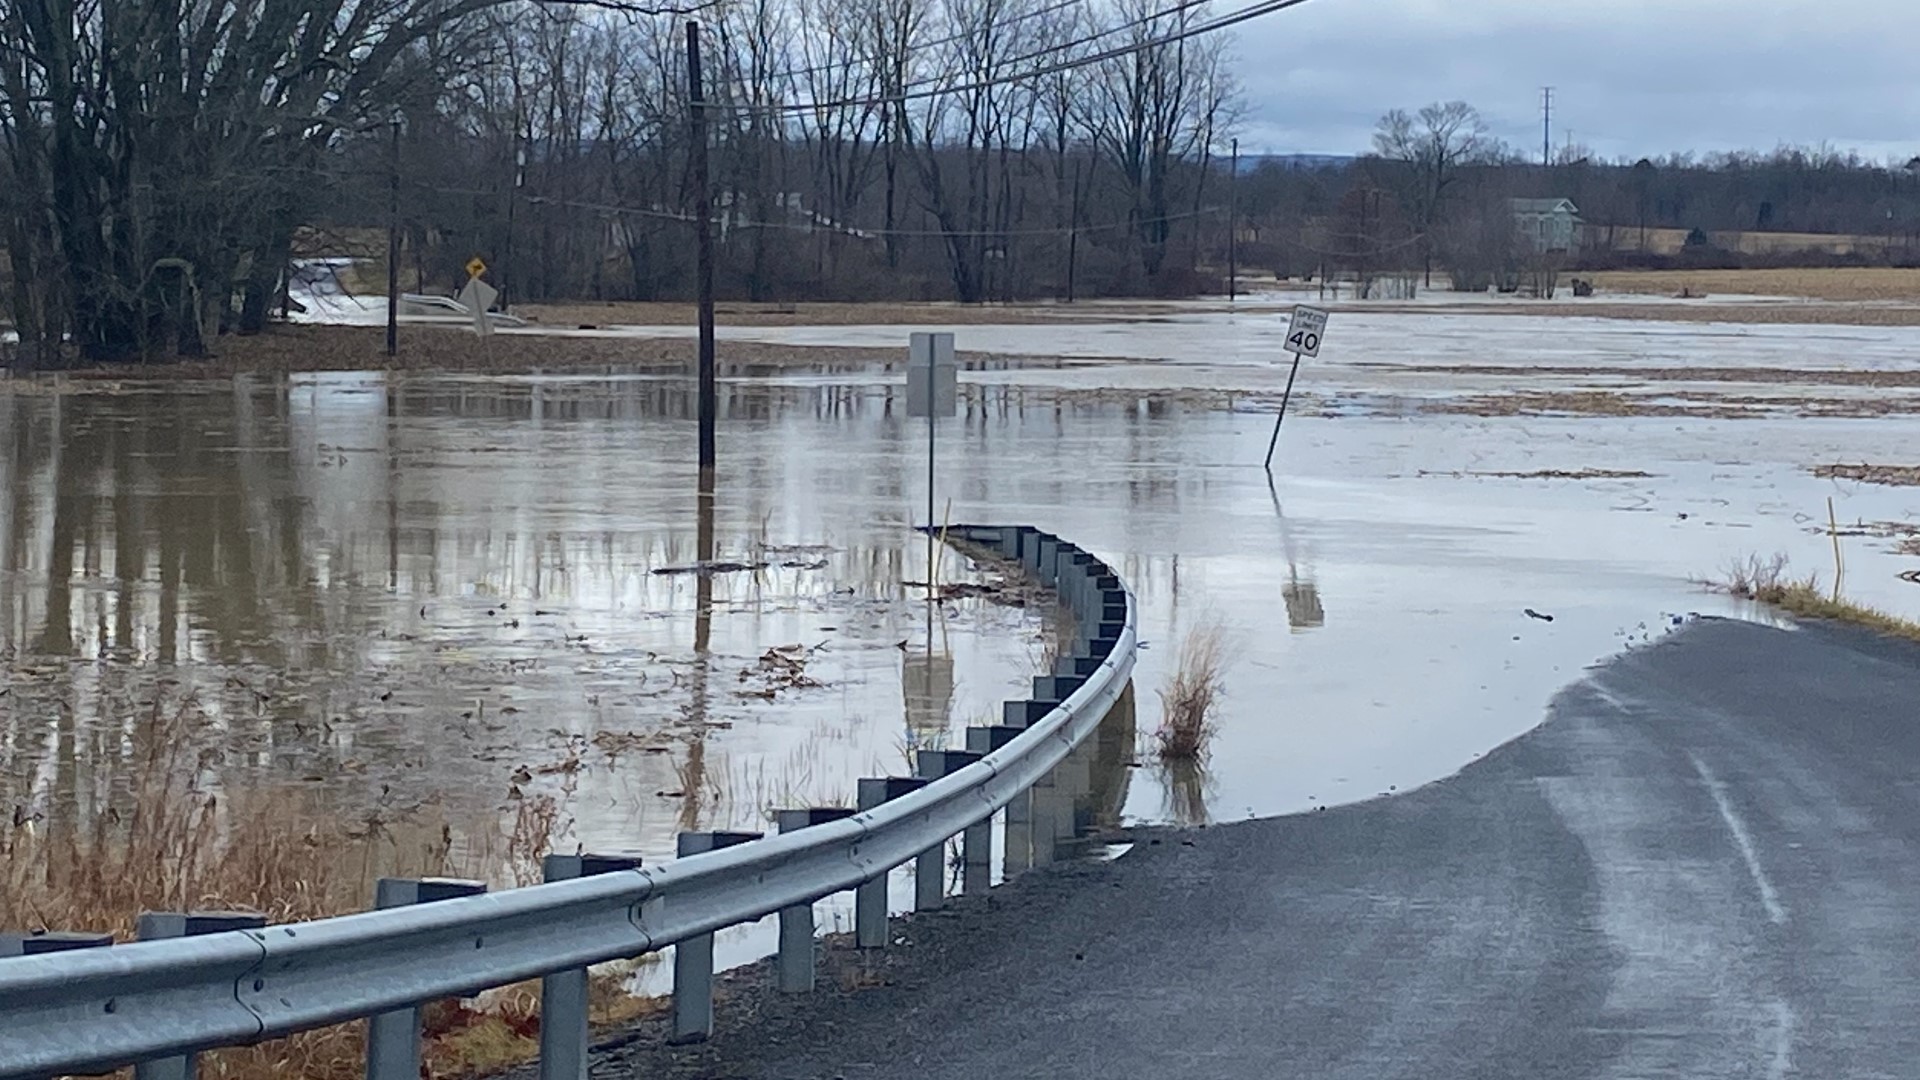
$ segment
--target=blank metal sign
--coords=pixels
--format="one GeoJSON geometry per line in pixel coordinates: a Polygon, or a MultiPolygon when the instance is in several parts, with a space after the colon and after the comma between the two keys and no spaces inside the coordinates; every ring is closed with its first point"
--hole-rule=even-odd
{"type": "Polygon", "coordinates": [[[907,386],[908,417],[954,417],[957,413],[957,376],[955,358],[954,334],[918,332],[911,334],[907,386]]]}

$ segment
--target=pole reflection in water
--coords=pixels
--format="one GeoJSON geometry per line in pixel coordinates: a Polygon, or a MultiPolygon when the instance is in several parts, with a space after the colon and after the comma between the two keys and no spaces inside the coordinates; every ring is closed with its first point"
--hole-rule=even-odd
{"type": "MultiPolygon", "coordinates": [[[[930,625],[924,649],[904,648],[901,663],[901,679],[904,697],[907,741],[913,751],[948,749],[952,699],[954,692],[954,659],[944,646],[936,653],[933,638],[934,626],[930,625]]],[[[927,604],[928,617],[945,637],[945,615],[935,604],[927,604]]]]}
{"type": "Polygon", "coordinates": [[[1268,484],[1281,534],[1282,546],[1288,569],[1288,580],[1280,588],[1290,628],[1295,631],[1325,626],[1325,611],[1318,588],[1310,569],[1303,579],[1291,530],[1288,525],[1272,476],[1269,472],[1268,484]]]}
{"type": "MultiPolygon", "coordinates": [[[[320,832],[417,852],[445,838],[455,858],[502,853],[506,835],[545,796],[561,804],[552,842],[667,855],[680,828],[763,827],[761,800],[729,791],[731,773],[767,775],[759,790],[844,800],[857,776],[898,755],[905,690],[897,642],[921,634],[919,603],[901,599],[902,569],[919,540],[896,510],[907,479],[884,468],[894,435],[875,398],[843,387],[724,386],[722,419],[755,429],[730,460],[730,503],[722,508],[684,455],[691,428],[688,386],[650,376],[544,378],[350,372],[137,385],[136,393],[19,379],[0,383],[0,757],[0,828],[84,829],[95,808],[129,818],[147,778],[154,706],[194,705],[178,736],[180,782],[230,808],[246,792],[314,816],[320,832]],[[804,659],[804,679],[760,663],[770,652],[804,659]],[[855,504],[829,507],[812,492],[856,492],[855,504]],[[673,571],[717,561],[739,568],[707,573],[673,571]],[[816,452],[829,428],[836,452],[816,452]]],[[[1045,613],[966,599],[944,605],[948,636],[927,672],[933,699],[946,699],[913,720],[934,739],[935,715],[982,715],[1024,688],[1036,662],[1028,649],[1045,613]]]]}
{"type": "Polygon", "coordinates": [[[715,498],[713,469],[701,469],[696,504],[696,593],[693,617],[693,677],[692,700],[688,718],[691,725],[689,741],[679,777],[683,799],[679,817],[679,829],[694,832],[700,828],[702,804],[707,784],[706,753],[710,716],[711,641],[715,551],[714,524],[715,498]]]}

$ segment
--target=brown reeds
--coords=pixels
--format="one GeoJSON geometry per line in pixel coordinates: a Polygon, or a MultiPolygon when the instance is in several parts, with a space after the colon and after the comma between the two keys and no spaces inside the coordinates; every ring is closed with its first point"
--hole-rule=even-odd
{"type": "Polygon", "coordinates": [[[1163,760],[1194,761],[1204,758],[1214,727],[1214,710],[1223,690],[1222,677],[1225,664],[1224,631],[1218,623],[1208,622],[1190,630],[1183,641],[1177,657],[1176,666],[1159,692],[1162,704],[1162,720],[1154,736],[1158,754],[1163,760]]]}
{"type": "MultiPolygon", "coordinates": [[[[206,756],[208,721],[194,700],[146,705],[128,726],[128,753],[96,776],[95,795],[12,809],[0,822],[0,928],[108,931],[129,940],[140,911],[221,909],[257,912],[276,924],[365,910],[379,876],[432,876],[463,873],[531,883],[553,837],[563,829],[559,807],[549,796],[530,796],[517,803],[499,849],[486,844],[478,857],[485,868],[455,857],[451,829],[413,814],[370,812],[347,821],[328,811],[317,795],[298,788],[223,792],[206,756]]],[[[478,1076],[531,1058],[537,1049],[537,982],[492,991],[479,1000],[435,1003],[425,1011],[424,1057],[430,1077],[478,1076]]],[[[360,1076],[364,1067],[364,1024],[351,1023],[202,1055],[200,1074],[213,1080],[260,1080],[291,1076],[332,1080],[360,1076]]],[[[597,973],[592,985],[596,1019],[628,1017],[655,1006],[624,994],[628,964],[597,973]]]]}

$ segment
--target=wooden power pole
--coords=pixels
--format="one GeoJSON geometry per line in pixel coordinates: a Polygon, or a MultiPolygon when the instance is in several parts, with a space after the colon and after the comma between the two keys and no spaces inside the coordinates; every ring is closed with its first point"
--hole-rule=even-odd
{"type": "Polygon", "coordinates": [[[711,491],[716,468],[716,443],[717,395],[715,378],[714,267],[711,220],[712,212],[704,94],[701,66],[698,23],[690,20],[685,28],[690,102],[690,159],[695,195],[695,214],[697,269],[699,467],[702,491],[711,491]]]}

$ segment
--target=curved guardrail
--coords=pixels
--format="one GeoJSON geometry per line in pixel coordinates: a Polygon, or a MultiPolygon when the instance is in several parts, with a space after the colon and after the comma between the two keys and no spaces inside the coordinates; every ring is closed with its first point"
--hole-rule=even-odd
{"type": "MultiPolygon", "coordinates": [[[[313,921],[0,959],[0,1078],[96,1072],[136,1062],[145,1077],[192,1076],[191,1054],[370,1016],[369,1077],[415,1080],[418,1066],[418,1005],[545,976],[541,1071],[546,1078],[585,1076],[584,966],[676,946],[676,1029],[698,1038],[711,1016],[711,933],[777,913],[798,912],[804,917],[805,983],[811,985],[813,901],[862,886],[862,905],[878,904],[878,944],[885,943],[885,880],[891,869],[915,860],[938,875],[947,840],[964,835],[969,864],[985,861],[985,823],[1001,808],[1020,810],[1038,862],[1052,842],[1041,791],[1112,708],[1129,681],[1137,644],[1135,601],[1105,564],[1068,542],[1026,526],[946,529],[948,539],[996,549],[1053,587],[1076,618],[1075,644],[1052,674],[1035,679],[1037,701],[1009,702],[1001,733],[1005,745],[944,757],[958,766],[902,795],[849,816],[653,866],[313,921]],[[574,994],[565,992],[568,973],[581,980],[574,994]]],[[[864,908],[855,921],[870,928],[875,913],[864,908]]]]}

